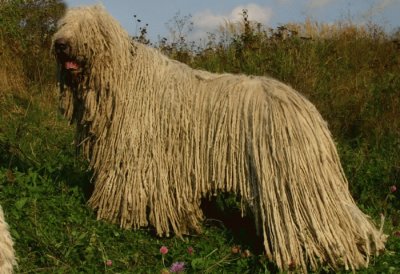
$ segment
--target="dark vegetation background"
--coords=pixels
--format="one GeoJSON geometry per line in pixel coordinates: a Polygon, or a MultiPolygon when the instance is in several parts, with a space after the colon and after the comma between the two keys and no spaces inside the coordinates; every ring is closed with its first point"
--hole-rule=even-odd
{"type": "MultiPolygon", "coordinates": [[[[65,10],[65,5],[59,0],[0,1],[0,200],[16,244],[20,273],[115,273],[155,273],[177,261],[185,261],[187,273],[263,273],[276,272],[274,265],[266,261],[259,248],[259,239],[254,238],[248,222],[236,218],[235,197],[216,198],[216,206],[204,224],[204,234],[187,237],[183,240],[175,238],[156,238],[151,228],[137,231],[127,231],[95,219],[94,213],[87,207],[85,194],[90,186],[90,175],[85,162],[76,155],[72,142],[74,129],[58,114],[55,78],[55,61],[50,51],[51,37],[55,30],[56,22],[65,10]],[[158,251],[163,244],[170,249],[164,257],[158,251]],[[186,250],[193,247],[193,253],[186,250]]],[[[303,23],[289,24],[273,29],[247,20],[247,12],[243,10],[243,20],[238,24],[228,24],[199,43],[188,42],[187,35],[191,28],[190,16],[177,15],[167,23],[173,38],[164,38],[154,45],[166,54],[193,67],[216,72],[227,72],[260,75],[269,75],[289,84],[309,98],[317,107],[328,122],[337,145],[353,196],[359,206],[379,224],[381,213],[386,217],[384,229],[389,236],[387,250],[383,255],[371,260],[371,268],[359,272],[366,273],[400,273],[400,194],[392,186],[400,186],[400,32],[386,33],[383,28],[372,23],[363,27],[352,24],[351,20],[344,20],[330,26],[307,20],[303,23]]],[[[133,23],[140,24],[139,32],[133,39],[150,45],[146,36],[148,27],[135,17],[133,23]]],[[[319,272],[333,271],[322,266],[319,272]]]]}

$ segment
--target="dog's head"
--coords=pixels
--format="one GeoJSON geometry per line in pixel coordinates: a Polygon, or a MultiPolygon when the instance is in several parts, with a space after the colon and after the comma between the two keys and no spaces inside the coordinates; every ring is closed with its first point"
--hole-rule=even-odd
{"type": "Polygon", "coordinates": [[[89,55],[86,53],[90,52],[85,50],[84,45],[89,45],[89,43],[84,41],[85,37],[87,38],[90,31],[88,28],[91,24],[95,23],[93,18],[88,10],[80,8],[73,8],[68,10],[64,17],[58,22],[58,31],[54,34],[52,42],[52,50],[56,58],[58,66],[58,79],[61,85],[66,85],[71,88],[76,88],[82,80],[84,71],[87,65],[89,55]],[[85,12],[87,15],[83,16],[85,12]]]}
{"type": "Polygon", "coordinates": [[[52,42],[52,49],[56,57],[59,68],[59,78],[60,82],[72,88],[77,86],[84,78],[84,76],[88,76],[93,70],[97,72],[106,70],[117,66],[122,60],[126,59],[127,45],[130,41],[129,35],[122,28],[119,23],[106,12],[103,6],[99,5],[85,7],[73,8],[68,10],[63,18],[58,22],[58,31],[54,34],[52,42]]]}
{"type": "Polygon", "coordinates": [[[81,82],[83,78],[83,73],[86,66],[86,61],[85,56],[77,55],[73,52],[73,48],[69,39],[65,38],[59,38],[54,41],[53,45],[54,51],[58,65],[58,75],[60,83],[66,84],[68,86],[72,88],[77,86],[81,82]]]}

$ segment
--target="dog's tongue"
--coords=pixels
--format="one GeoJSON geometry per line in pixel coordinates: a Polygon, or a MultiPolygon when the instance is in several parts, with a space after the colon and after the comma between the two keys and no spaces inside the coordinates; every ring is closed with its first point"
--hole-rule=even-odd
{"type": "Polygon", "coordinates": [[[77,70],[79,68],[78,64],[75,62],[71,61],[67,61],[66,63],[65,61],[65,69],[70,70],[68,69],[77,70]]]}

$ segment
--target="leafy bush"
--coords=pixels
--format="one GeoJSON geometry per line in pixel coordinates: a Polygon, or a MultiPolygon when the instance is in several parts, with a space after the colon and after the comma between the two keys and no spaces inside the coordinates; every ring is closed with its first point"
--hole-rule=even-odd
{"type": "Polygon", "coordinates": [[[29,85],[40,85],[49,84],[54,77],[54,63],[53,59],[50,55],[50,50],[51,38],[56,28],[56,23],[65,10],[65,4],[60,0],[17,0],[13,1],[0,1],[0,43],[1,49],[0,59],[3,65],[0,69],[0,73],[4,81],[0,87],[0,95],[7,89],[19,89],[22,93],[21,87],[26,88],[28,83],[23,83],[29,80],[29,85]],[[13,78],[17,77],[17,81],[13,78]],[[6,77],[7,75],[12,77],[6,77]]]}

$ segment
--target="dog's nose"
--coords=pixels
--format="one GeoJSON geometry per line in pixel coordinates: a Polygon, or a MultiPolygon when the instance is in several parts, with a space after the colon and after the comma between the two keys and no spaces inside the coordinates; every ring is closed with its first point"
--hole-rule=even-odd
{"type": "Polygon", "coordinates": [[[68,46],[67,40],[63,38],[59,38],[54,41],[54,46],[56,50],[61,51],[65,50],[68,46]]]}

